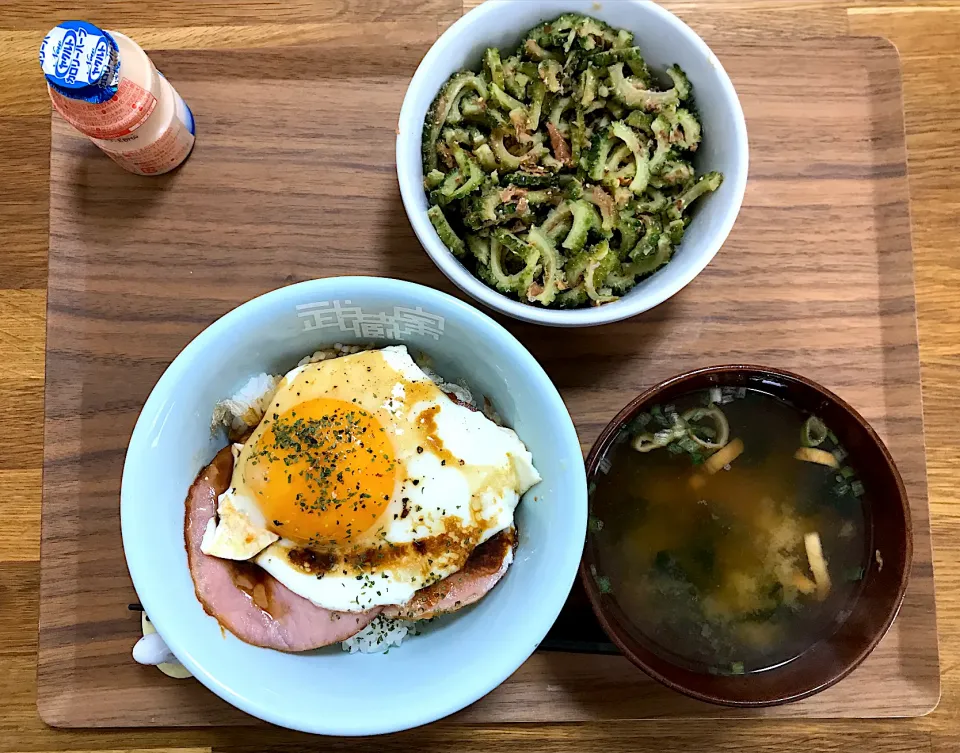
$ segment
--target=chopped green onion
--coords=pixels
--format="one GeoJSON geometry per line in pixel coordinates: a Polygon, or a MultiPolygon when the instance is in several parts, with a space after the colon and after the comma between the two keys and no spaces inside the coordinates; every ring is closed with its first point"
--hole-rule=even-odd
{"type": "Polygon", "coordinates": [[[801,432],[801,444],[806,447],[817,447],[823,443],[827,437],[828,430],[826,426],[820,419],[815,416],[810,416],[804,423],[801,432]]]}
{"type": "Polygon", "coordinates": [[[845,460],[848,454],[844,448],[838,446],[832,453],[836,459],[839,465],[845,460]]]}
{"type": "Polygon", "coordinates": [[[839,441],[836,435],[832,431],[828,429],[827,434],[827,439],[834,444],[839,444],[839,441]]]}
{"type": "Polygon", "coordinates": [[[858,480],[851,484],[851,489],[855,496],[859,497],[863,495],[865,490],[864,485],[858,480]]]}
{"type": "Polygon", "coordinates": [[[850,485],[845,483],[840,483],[835,488],[835,493],[839,496],[843,496],[847,494],[851,489],[850,485]]]}
{"type": "Polygon", "coordinates": [[[596,580],[598,588],[601,594],[608,594],[612,592],[612,586],[609,578],[605,576],[597,576],[596,580]]]}
{"type": "Polygon", "coordinates": [[[589,516],[588,523],[590,530],[594,532],[598,532],[602,531],[604,526],[603,521],[593,516],[589,516]]]}
{"type": "Polygon", "coordinates": [[[841,468],[840,472],[841,476],[845,479],[849,479],[855,475],[855,473],[851,467],[847,466],[841,468]]]}
{"type": "Polygon", "coordinates": [[[743,675],[745,671],[743,662],[733,662],[730,666],[731,673],[734,675],[743,675]]]}
{"type": "Polygon", "coordinates": [[[654,433],[654,442],[660,446],[664,446],[673,439],[674,433],[672,429],[664,429],[654,433]]]}
{"type": "Polygon", "coordinates": [[[668,445],[667,449],[671,454],[676,455],[682,454],[686,451],[679,444],[675,442],[668,445]]]}

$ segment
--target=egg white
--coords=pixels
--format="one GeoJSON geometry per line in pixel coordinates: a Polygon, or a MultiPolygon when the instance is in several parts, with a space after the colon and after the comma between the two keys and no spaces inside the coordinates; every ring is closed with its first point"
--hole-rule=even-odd
{"type": "Polygon", "coordinates": [[[230,488],[219,500],[219,524],[204,537],[203,551],[214,556],[253,560],[291,590],[325,608],[338,611],[360,611],[374,606],[407,603],[416,591],[459,570],[474,547],[513,524],[514,511],[522,495],[540,480],[529,452],[514,431],[496,425],[484,415],[454,402],[416,365],[404,346],[394,346],[298,367],[284,377],[272,401],[277,411],[286,411],[306,399],[322,395],[351,401],[376,416],[390,437],[401,470],[386,510],[369,529],[358,534],[349,547],[342,544],[325,552],[322,572],[304,566],[295,543],[267,529],[267,522],[255,498],[243,482],[241,468],[249,461],[260,427],[239,454],[230,488]]]}

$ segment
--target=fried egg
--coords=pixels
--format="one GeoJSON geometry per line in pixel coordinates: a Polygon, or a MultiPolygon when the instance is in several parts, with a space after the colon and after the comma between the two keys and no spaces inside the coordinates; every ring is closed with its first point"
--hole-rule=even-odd
{"type": "Polygon", "coordinates": [[[358,611],[380,605],[405,604],[419,590],[459,570],[476,546],[513,524],[514,511],[522,495],[540,479],[529,452],[515,433],[453,400],[415,364],[404,346],[391,346],[297,367],[281,380],[262,421],[243,445],[235,445],[235,464],[230,486],[218,501],[218,523],[211,521],[201,547],[207,555],[239,560],[253,560],[291,590],[327,610],[358,611]]]}

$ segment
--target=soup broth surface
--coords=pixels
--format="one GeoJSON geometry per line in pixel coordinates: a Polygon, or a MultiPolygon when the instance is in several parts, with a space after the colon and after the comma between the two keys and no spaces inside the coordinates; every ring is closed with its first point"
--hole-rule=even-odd
{"type": "MultiPolygon", "coordinates": [[[[592,486],[590,532],[597,555],[595,576],[601,591],[615,599],[646,645],[669,660],[699,671],[735,674],[765,670],[794,659],[837,628],[859,593],[870,544],[863,502],[864,489],[843,450],[831,432],[815,449],[834,457],[836,468],[825,464],[825,455],[812,453],[821,463],[795,457],[804,443],[804,425],[810,417],[781,399],[753,390],[726,388],[688,394],[673,404],[654,407],[624,430],[603,460],[592,486]],[[729,425],[729,444],[740,440],[743,452],[712,474],[709,457],[724,451],[691,443],[687,437],[642,453],[633,446],[638,434],[650,437],[677,427],[677,418],[711,405],[721,410],[729,425]],[[827,576],[818,572],[809,552],[810,538],[818,539],[827,576]]],[[[716,422],[702,418],[691,422],[705,441],[722,439],[716,422]]]]}

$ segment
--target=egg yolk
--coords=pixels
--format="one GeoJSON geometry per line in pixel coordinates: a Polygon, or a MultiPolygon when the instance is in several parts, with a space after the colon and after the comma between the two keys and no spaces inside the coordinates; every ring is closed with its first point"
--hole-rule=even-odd
{"type": "Polygon", "coordinates": [[[244,481],[256,496],[270,530],[303,546],[318,548],[348,542],[370,528],[387,507],[393,493],[398,469],[391,441],[375,416],[351,403],[331,398],[318,398],[301,403],[282,414],[269,414],[264,420],[264,430],[256,441],[244,470],[244,481]]]}

